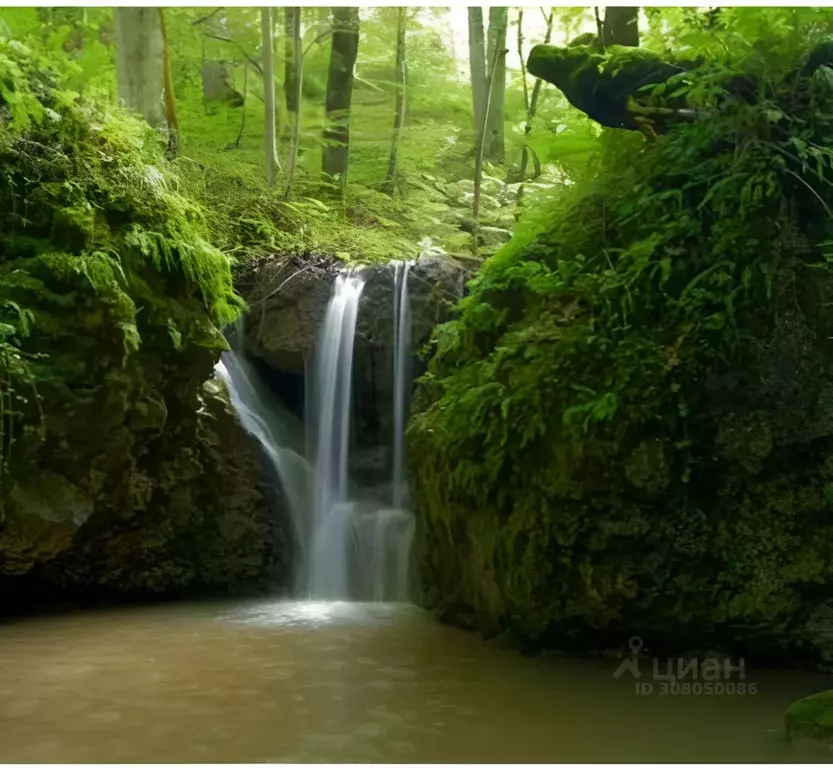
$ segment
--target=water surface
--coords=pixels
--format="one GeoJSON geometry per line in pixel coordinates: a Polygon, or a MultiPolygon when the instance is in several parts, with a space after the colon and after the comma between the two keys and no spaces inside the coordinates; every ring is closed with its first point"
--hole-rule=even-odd
{"type": "Polygon", "coordinates": [[[484,642],[476,635],[445,627],[415,607],[395,604],[254,601],[234,604],[183,604],[79,613],[10,622],[0,626],[0,762],[555,762],[559,761],[760,762],[829,761],[830,754],[791,746],[782,738],[782,713],[791,700],[831,685],[828,677],[811,673],[747,670],[746,679],[759,687],[755,696],[637,696],[632,676],[612,677],[619,661],[607,659],[528,658],[484,642]]]}

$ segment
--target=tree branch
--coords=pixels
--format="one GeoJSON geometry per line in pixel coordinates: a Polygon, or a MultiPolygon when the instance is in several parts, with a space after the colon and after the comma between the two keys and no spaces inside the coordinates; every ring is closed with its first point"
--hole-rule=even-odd
{"type": "Polygon", "coordinates": [[[263,77],[263,69],[260,64],[260,63],[250,56],[242,46],[233,39],[207,32],[203,33],[207,37],[231,44],[237,47],[253,68],[263,77]]]}
{"type": "Polygon", "coordinates": [[[223,7],[217,7],[209,14],[190,23],[194,26],[204,23],[208,21],[212,18],[218,13],[223,10],[223,7]]]}
{"type": "Polygon", "coordinates": [[[304,50],[302,56],[306,56],[306,55],[312,47],[320,42],[320,41],[329,36],[335,31],[333,28],[328,28],[323,32],[316,37],[304,50]]]}

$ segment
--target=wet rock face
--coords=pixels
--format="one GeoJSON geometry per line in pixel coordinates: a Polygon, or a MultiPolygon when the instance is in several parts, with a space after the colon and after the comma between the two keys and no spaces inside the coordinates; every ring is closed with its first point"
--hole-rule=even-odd
{"type": "MultiPolygon", "coordinates": [[[[413,351],[427,341],[433,328],[447,318],[450,308],[463,294],[465,271],[455,262],[445,257],[429,256],[419,259],[410,266],[408,277],[408,292],[410,299],[412,322],[411,344],[413,351]]],[[[392,346],[394,334],[393,320],[394,306],[395,264],[389,263],[368,269],[357,325],[357,335],[362,343],[383,347],[392,346]]]]}
{"type": "Polygon", "coordinates": [[[197,407],[189,416],[168,424],[167,431],[148,440],[125,431],[123,449],[108,467],[106,456],[94,456],[84,468],[67,466],[63,474],[48,469],[38,484],[22,478],[12,490],[0,542],[0,606],[14,609],[31,601],[70,597],[110,597],[243,590],[286,582],[291,543],[281,500],[268,485],[257,449],[236,421],[222,383],[211,379],[195,392],[197,407]]]}
{"type": "MultiPolygon", "coordinates": [[[[304,406],[298,392],[303,388],[303,376],[312,369],[317,338],[336,277],[345,266],[339,261],[305,257],[305,260],[264,261],[255,267],[238,287],[252,308],[245,321],[245,351],[255,359],[270,388],[300,417],[304,417],[304,406]]],[[[365,282],[358,315],[354,350],[352,435],[354,464],[350,473],[360,484],[378,487],[390,479],[392,455],[390,449],[378,450],[379,445],[390,446],[393,438],[394,360],[394,316],[396,263],[391,263],[363,267],[365,282]]],[[[425,255],[410,265],[408,280],[412,322],[411,344],[413,376],[419,376],[422,367],[416,356],[436,325],[448,319],[451,307],[462,295],[467,272],[449,257],[425,255]]]]}
{"type": "Polygon", "coordinates": [[[278,370],[294,373],[305,373],[305,360],[311,363],[319,324],[323,318],[340,263],[332,259],[308,257],[301,259],[263,260],[254,266],[247,277],[237,287],[249,303],[250,311],[245,320],[245,343],[248,352],[278,370]]]}
{"type": "MultiPolygon", "coordinates": [[[[304,360],[311,366],[317,337],[337,274],[345,267],[340,261],[307,257],[303,260],[265,261],[257,265],[239,287],[252,309],[245,322],[246,347],[248,352],[278,370],[290,373],[305,373],[304,360]]],[[[447,257],[427,256],[419,259],[410,267],[409,290],[413,322],[411,347],[415,349],[427,340],[434,326],[446,318],[450,307],[462,294],[466,273],[460,265],[447,257]]],[[[395,265],[388,263],[363,268],[366,276],[357,325],[357,345],[366,344],[379,349],[389,348],[393,338],[394,284],[395,265]]]]}

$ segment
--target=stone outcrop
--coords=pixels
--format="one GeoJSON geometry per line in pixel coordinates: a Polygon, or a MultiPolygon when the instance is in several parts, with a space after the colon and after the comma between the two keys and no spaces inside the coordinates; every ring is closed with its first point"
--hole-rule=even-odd
{"type": "MultiPolygon", "coordinates": [[[[246,351],[278,370],[298,374],[305,372],[304,360],[311,365],[318,333],[337,274],[346,268],[340,260],[309,257],[290,259],[274,258],[255,264],[238,287],[252,308],[245,320],[246,351]]],[[[462,266],[449,257],[427,256],[416,260],[410,269],[409,284],[413,321],[412,344],[414,350],[427,340],[433,327],[447,317],[450,307],[462,294],[466,273],[462,266]]],[[[366,279],[357,326],[359,341],[375,347],[389,347],[393,335],[392,322],[394,302],[394,264],[388,263],[361,267],[366,279]]]]}
{"type": "MultiPolygon", "coordinates": [[[[820,224],[833,202],[830,185],[816,186],[807,164],[780,160],[794,144],[827,146],[833,138],[833,120],[815,117],[833,113],[833,94],[822,77],[797,79],[772,70],[773,100],[757,106],[727,104],[694,126],[679,125],[656,142],[636,148],[629,133],[605,136],[592,184],[564,187],[510,249],[483,263],[456,318],[440,331],[429,369],[415,395],[408,438],[411,487],[418,516],[417,539],[421,601],[454,622],[512,636],[531,648],[606,649],[627,647],[628,638],[639,635],[656,656],[713,648],[759,659],[833,665],[833,348],[830,341],[833,289],[828,233],[820,224]],[[773,169],[769,190],[752,193],[763,166],[773,169]],[[712,169],[733,163],[732,178],[714,185],[712,169]],[[767,116],[777,107],[780,121],[776,138],[767,116]],[[799,140],[795,125],[813,124],[799,140]]],[[[763,59],[750,58],[736,66],[756,68],[763,59]]]]}
{"type": "Polygon", "coordinates": [[[0,602],[13,607],[29,599],[144,596],[251,590],[286,583],[291,537],[281,498],[268,482],[258,450],[236,421],[223,384],[211,378],[199,389],[195,411],[148,440],[127,438],[115,452],[98,454],[62,473],[51,470],[14,484],[6,511],[7,519],[0,535],[0,578],[0,590],[0,602]]]}
{"type": "Polygon", "coordinates": [[[0,106],[0,161],[5,173],[0,189],[0,559],[0,612],[30,598],[53,600],[73,595],[118,597],[251,588],[281,582],[285,567],[281,503],[260,486],[257,454],[216,386],[207,382],[225,344],[220,329],[238,317],[244,304],[233,289],[230,259],[209,243],[201,207],[183,195],[154,133],[145,123],[109,107],[105,111],[60,90],[60,78],[39,70],[43,62],[20,43],[0,37],[0,58],[8,63],[9,90],[33,119],[12,119],[0,106]]]}

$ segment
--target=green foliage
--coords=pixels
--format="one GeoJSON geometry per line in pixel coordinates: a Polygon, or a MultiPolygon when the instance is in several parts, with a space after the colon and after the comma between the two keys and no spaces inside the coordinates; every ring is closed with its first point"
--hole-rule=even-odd
{"type": "Polygon", "coordinates": [[[793,740],[808,739],[825,743],[833,744],[833,691],[823,691],[796,701],[787,710],[785,715],[787,735],[793,740]]]}
{"type": "Polygon", "coordinates": [[[422,518],[422,583],[443,607],[469,606],[489,629],[506,629],[548,645],[590,635],[598,642],[624,640],[629,632],[677,646],[739,642],[752,649],[799,648],[824,656],[833,651],[814,618],[832,581],[833,531],[825,499],[833,468],[833,414],[828,405],[833,360],[827,340],[833,284],[829,254],[833,197],[833,91],[823,74],[796,82],[791,70],[818,40],[815,14],[809,11],[799,32],[732,49],[735,28],[720,39],[736,56],[696,78],[689,99],[705,99],[729,71],[749,74],[768,84],[770,96],[756,103],[730,102],[695,124],[679,126],[648,147],[636,136],[605,132],[588,174],[527,213],[510,244],[483,265],[459,307],[458,318],[436,331],[428,371],[420,383],[410,430],[412,473],[422,518]]]}
{"type": "Polygon", "coordinates": [[[218,329],[236,319],[244,304],[232,289],[231,260],[211,245],[202,209],[176,191],[178,181],[163,161],[160,138],[142,123],[115,109],[104,109],[66,89],[73,74],[48,53],[36,53],[19,42],[0,37],[0,195],[0,381],[2,389],[4,460],[12,444],[26,429],[40,423],[40,398],[32,395],[32,388],[69,393],[95,386],[96,371],[105,376],[108,364],[124,370],[146,342],[159,345],[160,332],[174,346],[169,330],[175,326],[180,349],[195,345],[215,349],[225,345],[218,329]],[[67,340],[80,337],[102,344],[92,362],[68,354],[67,340]]]}

